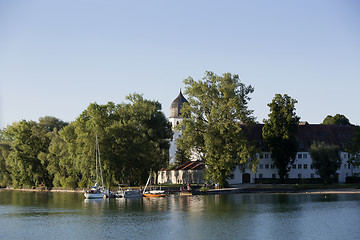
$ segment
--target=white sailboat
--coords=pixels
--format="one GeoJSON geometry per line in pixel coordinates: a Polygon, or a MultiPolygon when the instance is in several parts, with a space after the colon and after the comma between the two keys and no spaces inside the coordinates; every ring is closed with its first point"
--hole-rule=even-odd
{"type": "Polygon", "coordinates": [[[165,191],[160,189],[161,190],[152,190],[146,191],[146,190],[151,178],[151,173],[148,179],[145,187],[143,191],[143,196],[148,197],[164,197],[166,196],[165,191]]]}
{"type": "Polygon", "coordinates": [[[101,167],[100,153],[97,134],[96,137],[96,158],[95,156],[96,162],[96,182],[98,179],[98,166],[99,164],[101,183],[103,185],[99,186],[98,185],[97,181],[93,187],[92,185],[90,190],[85,192],[84,195],[84,197],[88,199],[105,198],[107,197],[107,193],[106,195],[103,182],[102,168],[101,167]]]}

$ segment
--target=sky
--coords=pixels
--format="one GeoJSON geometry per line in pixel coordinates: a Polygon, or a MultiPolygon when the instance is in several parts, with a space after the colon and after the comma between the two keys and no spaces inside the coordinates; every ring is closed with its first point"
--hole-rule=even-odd
{"type": "Polygon", "coordinates": [[[296,111],[301,120],[320,124],[327,115],[343,114],[354,124],[360,125],[359,95],[360,85],[360,0],[335,0],[274,1],[262,0],[212,1],[168,1],[75,0],[34,0],[0,0],[0,129],[23,119],[38,121],[39,117],[52,116],[71,123],[92,103],[105,104],[110,101],[116,103],[126,102],[126,95],[139,92],[146,99],[159,101],[162,105],[164,114],[168,117],[170,104],[185,87],[183,80],[190,76],[196,80],[202,79],[207,71],[212,71],[218,75],[228,72],[239,75],[243,84],[253,86],[255,91],[250,96],[249,109],[255,110],[253,115],[259,123],[269,116],[268,105],[277,93],[286,94],[297,100],[296,111]]]}

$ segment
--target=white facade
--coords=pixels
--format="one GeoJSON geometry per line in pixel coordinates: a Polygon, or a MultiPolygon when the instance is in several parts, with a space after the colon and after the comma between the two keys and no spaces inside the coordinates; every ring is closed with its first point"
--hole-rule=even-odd
{"type": "Polygon", "coordinates": [[[170,170],[168,171],[159,171],[158,178],[158,184],[165,184],[169,183],[178,184],[188,184],[186,183],[193,184],[202,184],[204,183],[203,176],[203,171],[201,170],[170,170]]]}
{"type": "MultiPolygon", "coordinates": [[[[228,180],[229,184],[236,184],[247,183],[249,180],[249,183],[255,183],[255,178],[279,178],[278,171],[274,165],[271,156],[270,152],[265,152],[259,156],[259,163],[257,167],[257,173],[252,173],[251,170],[245,168],[245,171],[243,171],[238,167],[234,170],[232,179],[228,180]]],[[[287,176],[289,178],[304,178],[308,179],[313,178],[319,178],[320,176],[316,174],[316,170],[312,166],[312,160],[310,154],[307,152],[298,152],[296,159],[289,172],[287,176]]],[[[353,174],[360,173],[360,169],[347,163],[350,154],[343,152],[342,151],[341,156],[342,161],[341,168],[337,171],[339,183],[344,183],[347,176],[353,176],[353,174]]]]}
{"type": "Polygon", "coordinates": [[[172,141],[170,142],[169,155],[169,159],[170,163],[175,163],[175,159],[177,148],[176,141],[181,135],[182,134],[178,131],[175,131],[174,128],[177,125],[182,121],[182,118],[169,118],[169,122],[172,124],[173,130],[174,132],[172,141]]]}

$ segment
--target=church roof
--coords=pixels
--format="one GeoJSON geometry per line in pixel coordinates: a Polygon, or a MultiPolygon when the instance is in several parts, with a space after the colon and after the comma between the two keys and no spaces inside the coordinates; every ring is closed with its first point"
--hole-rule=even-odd
{"type": "Polygon", "coordinates": [[[188,102],[182,94],[181,89],[180,92],[176,99],[173,101],[170,107],[170,118],[180,118],[180,110],[182,107],[184,103],[188,103],[188,102]]]}

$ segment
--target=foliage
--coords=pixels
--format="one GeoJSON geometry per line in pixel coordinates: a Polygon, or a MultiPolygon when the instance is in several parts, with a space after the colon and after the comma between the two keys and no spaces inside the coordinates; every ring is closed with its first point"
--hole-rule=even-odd
{"type": "Polygon", "coordinates": [[[312,163],[315,170],[316,168],[316,173],[320,175],[320,177],[324,179],[325,184],[331,183],[330,182],[330,177],[335,174],[338,169],[340,168],[342,161],[341,162],[340,151],[340,147],[335,145],[331,146],[326,145],[324,142],[320,142],[322,143],[315,143],[311,145],[309,153],[310,153],[312,159],[312,163]]]}
{"type": "Polygon", "coordinates": [[[323,121],[322,124],[335,125],[351,125],[348,118],[345,116],[340,114],[336,114],[335,116],[328,115],[323,121]]]}
{"type": "Polygon", "coordinates": [[[351,154],[351,158],[347,161],[350,163],[354,166],[360,166],[360,126],[355,126],[353,134],[352,140],[346,147],[346,151],[351,154]]]}
{"type": "Polygon", "coordinates": [[[299,118],[295,112],[295,105],[297,101],[286,94],[283,96],[280,94],[276,94],[271,103],[267,104],[270,108],[269,119],[263,121],[265,124],[263,128],[263,137],[270,149],[273,159],[275,165],[278,169],[278,173],[280,177],[280,179],[284,179],[285,176],[290,169],[290,165],[295,161],[297,150],[297,142],[295,137],[298,127],[299,118]]]}
{"type": "Polygon", "coordinates": [[[179,146],[176,151],[175,158],[175,165],[176,167],[181,165],[189,161],[190,161],[190,159],[187,152],[181,148],[179,146]]]}
{"type": "Polygon", "coordinates": [[[156,172],[167,165],[169,157],[168,150],[172,134],[171,125],[161,111],[161,106],[158,102],[145,100],[141,95],[134,94],[127,97],[130,103],[115,104],[111,102],[104,105],[93,103],[88,106],[75,121],[69,124],[48,116],[39,119],[38,123],[24,120],[14,124],[1,132],[0,159],[0,185],[4,186],[25,187],[39,186],[40,185],[72,188],[79,187],[87,187],[93,184],[95,173],[95,139],[97,134],[99,139],[100,153],[104,180],[107,187],[121,183],[136,184],[145,183],[151,169],[156,172]]]}
{"type": "Polygon", "coordinates": [[[177,127],[182,133],[181,137],[176,141],[179,147],[186,150],[188,155],[198,155],[204,160],[207,167],[205,175],[207,179],[219,183],[221,188],[225,186],[227,177],[231,174],[236,165],[256,162],[255,154],[256,150],[254,146],[249,143],[241,126],[246,124],[249,128],[254,123],[254,119],[250,116],[252,112],[247,105],[250,98],[248,95],[254,91],[253,87],[241,83],[238,75],[233,75],[229,73],[218,76],[212,72],[207,72],[202,80],[196,81],[190,77],[184,80],[186,87],[185,93],[188,97],[189,104],[185,103],[181,110],[182,115],[186,117],[177,127]]]}
{"type": "Polygon", "coordinates": [[[1,179],[8,185],[12,185],[15,187],[28,187],[37,186],[41,184],[48,186],[52,186],[52,176],[50,176],[47,170],[47,166],[49,163],[44,156],[48,154],[48,148],[51,141],[51,130],[55,133],[57,132],[56,126],[60,128],[66,124],[55,118],[51,118],[51,121],[41,121],[41,124],[37,124],[36,122],[23,120],[12,125],[3,131],[2,152],[2,158],[5,160],[1,162],[5,170],[1,171],[1,179]]]}

